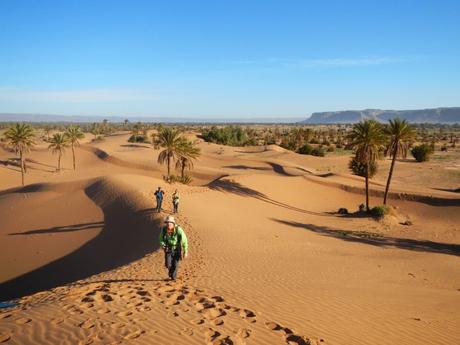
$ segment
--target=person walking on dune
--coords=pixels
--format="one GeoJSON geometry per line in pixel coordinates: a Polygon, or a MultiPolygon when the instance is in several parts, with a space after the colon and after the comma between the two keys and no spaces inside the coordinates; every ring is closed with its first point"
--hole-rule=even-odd
{"type": "Polygon", "coordinates": [[[169,279],[176,280],[180,260],[187,258],[188,254],[188,241],[184,231],[176,222],[172,215],[168,215],[165,220],[165,225],[162,229],[160,235],[160,244],[164,251],[165,255],[165,265],[168,270],[169,279]]]}
{"type": "Polygon", "coordinates": [[[178,212],[179,200],[179,194],[177,189],[176,189],[172,197],[173,208],[173,212],[176,213],[178,212]]]}
{"type": "Polygon", "coordinates": [[[155,194],[157,204],[156,209],[158,213],[161,212],[162,203],[164,196],[165,193],[164,192],[161,188],[162,187],[158,187],[157,191],[155,191],[154,196],[155,194]]]}

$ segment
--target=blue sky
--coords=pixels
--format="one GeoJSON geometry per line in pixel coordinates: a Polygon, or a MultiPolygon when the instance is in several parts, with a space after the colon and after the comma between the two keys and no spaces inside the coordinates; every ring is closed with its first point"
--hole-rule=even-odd
{"type": "Polygon", "coordinates": [[[226,1],[222,0],[206,1],[81,1],[40,1],[0,0],[0,112],[88,115],[216,117],[306,117],[316,111],[374,108],[409,109],[460,105],[460,1],[289,1],[226,1]]]}

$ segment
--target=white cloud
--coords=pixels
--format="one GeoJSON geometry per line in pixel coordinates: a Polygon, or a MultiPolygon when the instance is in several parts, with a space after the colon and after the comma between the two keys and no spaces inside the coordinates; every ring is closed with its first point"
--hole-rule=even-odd
{"type": "Polygon", "coordinates": [[[0,101],[17,102],[40,102],[81,103],[129,101],[154,101],[160,98],[154,91],[148,90],[122,89],[90,89],[68,90],[29,90],[13,88],[0,88],[0,101]]]}

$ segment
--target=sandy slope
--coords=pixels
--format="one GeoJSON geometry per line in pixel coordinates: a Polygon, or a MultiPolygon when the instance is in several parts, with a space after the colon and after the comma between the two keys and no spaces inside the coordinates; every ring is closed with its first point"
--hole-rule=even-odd
{"type": "MultiPolygon", "coordinates": [[[[48,343],[83,344],[97,343],[184,344],[220,343],[226,344],[376,344],[460,344],[460,212],[455,194],[441,191],[435,195],[438,202],[393,200],[399,217],[380,222],[365,218],[338,216],[335,212],[342,206],[354,211],[364,198],[358,191],[339,187],[358,188],[362,181],[348,175],[319,175],[318,158],[298,156],[276,147],[261,148],[233,148],[201,143],[203,154],[195,169],[195,186],[166,185],[160,180],[165,168],[157,165],[154,149],[124,146],[126,137],[107,138],[104,143],[78,149],[78,170],[55,173],[39,168],[54,165],[54,158],[43,148],[29,155],[38,163],[31,163],[27,181],[37,184],[14,190],[19,173],[12,167],[0,167],[1,265],[0,300],[21,296],[20,307],[0,312],[0,340],[8,344],[48,343]],[[182,263],[181,276],[177,282],[167,282],[157,239],[162,217],[170,211],[169,198],[176,187],[181,192],[180,221],[190,238],[190,258],[182,263]],[[153,212],[153,190],[158,184],[166,188],[165,212],[159,215],[153,212]],[[406,218],[414,222],[410,228],[398,223],[406,218]]],[[[64,167],[71,167],[70,155],[65,156],[64,167]]],[[[423,196],[424,190],[401,190],[423,196]]],[[[0,158],[8,157],[8,152],[0,151],[0,158]]],[[[372,203],[379,203],[380,198],[372,197],[372,203]]],[[[377,180],[372,188],[380,188],[377,180]]]]}

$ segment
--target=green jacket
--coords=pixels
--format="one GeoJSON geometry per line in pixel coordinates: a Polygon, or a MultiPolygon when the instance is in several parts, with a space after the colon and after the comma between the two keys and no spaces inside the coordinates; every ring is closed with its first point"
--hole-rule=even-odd
{"type": "Polygon", "coordinates": [[[173,232],[171,236],[167,233],[167,226],[163,227],[161,231],[159,240],[161,246],[165,247],[166,246],[171,247],[175,249],[177,248],[180,242],[182,248],[183,254],[187,254],[188,250],[188,240],[184,231],[180,226],[176,224],[173,232]]]}

